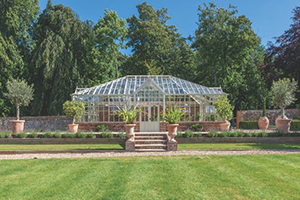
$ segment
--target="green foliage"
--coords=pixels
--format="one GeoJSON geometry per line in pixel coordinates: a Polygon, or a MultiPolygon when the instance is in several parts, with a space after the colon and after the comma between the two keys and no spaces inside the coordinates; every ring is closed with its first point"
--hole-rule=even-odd
{"type": "Polygon", "coordinates": [[[51,137],[56,138],[61,138],[62,136],[63,135],[59,132],[57,132],[51,135],[53,136],[51,137]]]}
{"type": "Polygon", "coordinates": [[[126,138],[126,134],[124,133],[119,133],[115,136],[118,138],[122,138],[122,139],[126,138]]]}
{"type": "Polygon", "coordinates": [[[266,117],[266,98],[264,98],[263,101],[263,112],[262,116],[265,117],[266,117]]]}
{"type": "Polygon", "coordinates": [[[44,132],[46,133],[42,134],[42,138],[53,138],[53,134],[50,132],[44,132]]]}
{"type": "Polygon", "coordinates": [[[291,131],[300,131],[300,121],[298,120],[292,120],[291,123],[291,128],[290,126],[291,131]]]}
{"type": "Polygon", "coordinates": [[[63,138],[75,138],[75,134],[73,133],[65,133],[60,136],[63,138]]]}
{"type": "Polygon", "coordinates": [[[185,132],[185,137],[187,138],[191,138],[195,135],[194,134],[192,131],[188,130],[186,131],[185,132]]]}
{"type": "Polygon", "coordinates": [[[12,103],[16,105],[17,111],[17,120],[19,120],[19,107],[22,106],[28,106],[28,105],[33,98],[33,85],[28,85],[25,80],[13,79],[12,80],[7,82],[7,90],[8,92],[4,94],[12,103]]]}
{"type": "Polygon", "coordinates": [[[177,124],[185,113],[185,111],[186,110],[175,107],[172,107],[170,108],[166,108],[164,119],[166,121],[170,124],[177,124]]]}
{"type": "Polygon", "coordinates": [[[207,136],[210,137],[218,137],[218,135],[219,135],[217,131],[212,131],[208,132],[207,136]]]}
{"type": "Polygon", "coordinates": [[[86,136],[86,138],[96,138],[96,135],[92,133],[87,133],[86,136]]]}
{"type": "Polygon", "coordinates": [[[15,137],[20,138],[24,138],[28,135],[25,133],[19,133],[15,135],[17,136],[15,137]]]}
{"type": "Polygon", "coordinates": [[[178,138],[182,138],[183,136],[182,132],[178,131],[177,134],[176,138],[177,137],[178,138]]]}
{"type": "Polygon", "coordinates": [[[284,78],[277,81],[273,81],[272,89],[273,97],[273,103],[274,107],[277,107],[281,109],[282,111],[282,116],[284,116],[285,115],[284,110],[285,108],[295,102],[296,99],[295,94],[296,90],[297,92],[297,85],[298,83],[294,79],[284,78]]]}
{"type": "Polygon", "coordinates": [[[86,134],[81,132],[77,132],[76,134],[75,132],[75,138],[86,138],[86,134]]]}
{"type": "Polygon", "coordinates": [[[200,132],[198,132],[193,135],[197,137],[202,137],[202,133],[200,132]]]}
{"type": "Polygon", "coordinates": [[[223,97],[219,97],[214,103],[213,101],[213,105],[216,109],[219,116],[225,120],[231,120],[233,116],[233,112],[234,106],[231,106],[231,105],[228,99],[224,96],[223,97]]]}
{"type": "Polygon", "coordinates": [[[65,116],[72,118],[73,120],[73,124],[75,123],[75,119],[79,119],[82,116],[85,109],[84,103],[83,102],[71,101],[66,101],[63,105],[63,109],[65,114],[67,115],[65,116]]]}
{"type": "Polygon", "coordinates": [[[191,124],[193,125],[189,125],[188,128],[193,131],[201,131],[203,128],[204,127],[200,124],[191,124]]]}
{"type": "Polygon", "coordinates": [[[239,126],[240,129],[259,129],[258,126],[258,122],[256,121],[240,121],[239,126]]]}
{"type": "Polygon", "coordinates": [[[113,133],[109,132],[104,132],[100,134],[100,137],[103,138],[113,138],[113,133]]]}
{"type": "Polygon", "coordinates": [[[25,137],[30,138],[37,138],[38,136],[39,135],[35,132],[30,132],[30,134],[26,134],[28,135],[25,137]]]}
{"type": "Polygon", "coordinates": [[[11,138],[12,137],[12,133],[10,132],[0,132],[0,138],[11,138]]]}
{"type": "Polygon", "coordinates": [[[97,132],[101,132],[108,131],[109,130],[107,125],[103,124],[100,124],[96,126],[96,130],[97,132]]]}
{"type": "Polygon", "coordinates": [[[137,107],[139,106],[137,105],[134,107],[126,107],[118,108],[120,109],[116,111],[116,114],[122,118],[124,120],[126,124],[133,124],[135,120],[137,117],[137,116],[141,111],[141,107],[137,107]]]}

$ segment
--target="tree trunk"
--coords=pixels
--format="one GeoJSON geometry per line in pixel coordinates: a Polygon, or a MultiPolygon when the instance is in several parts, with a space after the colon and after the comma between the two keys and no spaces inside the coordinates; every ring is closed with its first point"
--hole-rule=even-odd
{"type": "Polygon", "coordinates": [[[73,124],[75,124],[75,117],[73,117],[72,125],[73,124]]]}
{"type": "Polygon", "coordinates": [[[280,108],[282,109],[282,117],[283,119],[285,115],[285,111],[284,108],[280,108]]]}
{"type": "Polygon", "coordinates": [[[17,120],[19,120],[20,111],[19,104],[17,104],[16,106],[16,110],[17,114],[16,112],[17,116],[17,120]]]}

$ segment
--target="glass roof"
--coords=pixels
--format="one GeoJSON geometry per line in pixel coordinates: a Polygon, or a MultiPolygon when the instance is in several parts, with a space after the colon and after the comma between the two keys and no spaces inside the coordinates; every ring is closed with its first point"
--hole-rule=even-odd
{"type": "Polygon", "coordinates": [[[150,81],[151,83],[157,87],[167,95],[183,95],[196,94],[203,95],[216,94],[218,95],[225,94],[220,87],[207,87],[194,83],[178,78],[168,75],[130,75],[90,88],[77,88],[73,95],[128,95],[133,94],[145,83],[150,81]]]}

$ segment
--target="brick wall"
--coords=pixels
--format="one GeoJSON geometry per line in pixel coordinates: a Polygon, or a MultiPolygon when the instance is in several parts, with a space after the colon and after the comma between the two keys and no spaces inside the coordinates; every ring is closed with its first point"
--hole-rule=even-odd
{"type": "MultiPolygon", "coordinates": [[[[68,130],[68,124],[72,123],[72,119],[68,118],[64,116],[24,116],[20,118],[22,119],[20,120],[25,120],[24,129],[25,131],[29,131],[33,130],[37,131],[42,130],[46,131],[48,130],[50,131],[61,130],[65,131],[68,130]]],[[[0,117],[0,131],[10,131],[11,129],[11,125],[9,121],[11,120],[15,120],[17,118],[13,117],[0,117]]]]}
{"type": "MultiPolygon", "coordinates": [[[[262,110],[239,110],[241,111],[237,111],[236,120],[236,124],[238,129],[239,127],[239,122],[242,121],[258,121],[258,120],[262,115],[262,110]]],[[[279,110],[267,110],[266,113],[271,125],[274,125],[275,123],[276,118],[281,114],[281,111],[279,110]]],[[[294,116],[298,116],[300,119],[300,109],[286,109],[285,111],[287,117],[292,119],[294,116]]]]}

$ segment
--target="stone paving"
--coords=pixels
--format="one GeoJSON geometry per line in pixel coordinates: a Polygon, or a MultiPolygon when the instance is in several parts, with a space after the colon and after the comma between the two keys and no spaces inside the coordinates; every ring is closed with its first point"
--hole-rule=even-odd
{"type": "Polygon", "coordinates": [[[39,159],[62,158],[94,158],[117,157],[124,157],[147,156],[177,156],[192,155],[196,156],[207,155],[260,155],[283,154],[300,154],[300,150],[286,149],[280,150],[234,150],[236,151],[228,150],[192,150],[188,151],[184,150],[180,151],[158,152],[110,152],[88,153],[58,153],[54,154],[48,153],[38,154],[40,153],[23,154],[0,155],[0,160],[5,160],[28,159],[39,159]]]}

